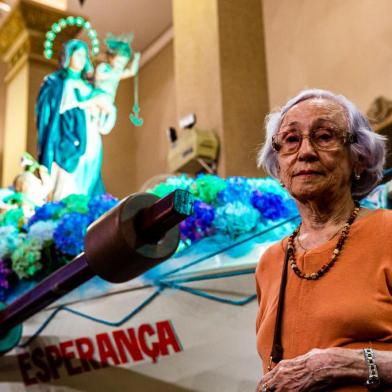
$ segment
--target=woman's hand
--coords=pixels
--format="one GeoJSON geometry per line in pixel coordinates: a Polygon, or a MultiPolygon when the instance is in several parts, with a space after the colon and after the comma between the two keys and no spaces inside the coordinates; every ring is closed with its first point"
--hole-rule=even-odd
{"type": "Polygon", "coordinates": [[[367,377],[367,369],[361,350],[354,350],[338,348],[330,348],[328,349],[313,349],[305,354],[289,360],[283,360],[273,369],[268,373],[263,376],[257,387],[256,392],[269,391],[279,392],[284,391],[288,392],[293,391],[319,391],[324,390],[330,386],[336,384],[340,381],[345,382],[351,382],[358,385],[363,385],[367,377]]]}

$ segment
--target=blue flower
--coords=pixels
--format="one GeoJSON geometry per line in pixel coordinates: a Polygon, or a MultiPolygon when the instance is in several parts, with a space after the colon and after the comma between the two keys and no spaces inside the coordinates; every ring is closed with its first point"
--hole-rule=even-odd
{"type": "Polygon", "coordinates": [[[247,178],[243,177],[228,177],[226,180],[227,187],[223,190],[219,192],[218,196],[218,200],[221,205],[238,201],[249,200],[252,189],[251,185],[249,183],[247,178]]]}
{"type": "Polygon", "coordinates": [[[78,255],[79,253],[83,251],[84,243],[84,237],[86,233],[89,222],[89,218],[87,215],[78,213],[77,212],[73,212],[63,216],[55,230],[53,238],[56,246],[58,250],[67,255],[74,256],[78,255]]]}
{"type": "Polygon", "coordinates": [[[232,239],[242,234],[250,232],[256,228],[261,216],[258,211],[250,205],[239,201],[232,202],[216,209],[216,218],[214,222],[214,225],[217,231],[229,235],[232,239]]]}
{"type": "Polygon", "coordinates": [[[59,218],[61,212],[65,207],[65,205],[61,202],[48,202],[42,206],[37,208],[34,215],[29,219],[28,225],[30,226],[39,221],[55,220],[59,218]]]}
{"type": "Polygon", "coordinates": [[[256,190],[252,192],[251,201],[252,205],[260,212],[263,218],[272,220],[276,220],[289,217],[293,209],[293,203],[290,199],[285,200],[279,195],[273,193],[263,192],[258,191],[260,190],[256,190]]]}
{"type": "Polygon", "coordinates": [[[248,179],[248,183],[252,186],[253,189],[256,189],[263,193],[267,192],[268,193],[273,193],[280,196],[284,199],[291,198],[291,197],[285,188],[283,188],[281,184],[275,179],[270,177],[265,177],[267,178],[252,178],[248,179]]]}
{"type": "Polygon", "coordinates": [[[109,194],[99,195],[95,196],[90,200],[88,204],[89,214],[89,218],[90,222],[92,222],[99,218],[102,215],[112,208],[118,203],[118,199],[109,194]]]}

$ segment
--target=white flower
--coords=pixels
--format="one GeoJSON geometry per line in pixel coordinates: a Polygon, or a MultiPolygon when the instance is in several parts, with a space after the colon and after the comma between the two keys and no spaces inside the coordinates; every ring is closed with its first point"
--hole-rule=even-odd
{"type": "Polygon", "coordinates": [[[17,229],[13,226],[4,226],[0,228],[0,259],[4,258],[5,256],[9,256],[22,242],[26,235],[19,233],[17,229]]]}
{"type": "Polygon", "coordinates": [[[37,240],[40,244],[42,246],[44,242],[52,240],[54,231],[58,223],[51,220],[47,220],[49,221],[39,221],[32,225],[31,226],[27,235],[28,240],[37,240]]]}

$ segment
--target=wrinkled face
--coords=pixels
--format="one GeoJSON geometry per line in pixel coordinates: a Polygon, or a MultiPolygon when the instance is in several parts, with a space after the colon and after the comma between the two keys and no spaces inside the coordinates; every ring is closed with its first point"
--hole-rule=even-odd
{"type": "Polygon", "coordinates": [[[73,52],[70,59],[69,66],[70,69],[77,72],[81,72],[84,68],[86,64],[87,58],[87,54],[85,49],[81,47],[73,52]]]}
{"type": "Polygon", "coordinates": [[[126,66],[129,61],[129,58],[126,56],[116,55],[111,58],[111,66],[116,69],[123,70],[126,66]]]}
{"type": "Polygon", "coordinates": [[[301,132],[304,137],[298,151],[292,154],[284,155],[278,152],[279,174],[280,179],[291,195],[296,199],[303,202],[311,200],[337,198],[344,194],[351,198],[351,176],[353,168],[347,145],[342,144],[336,149],[329,151],[320,150],[314,147],[306,136],[321,128],[347,130],[348,126],[344,109],[337,103],[332,100],[317,98],[313,98],[298,103],[287,112],[282,122],[278,132],[294,131],[301,132]]]}

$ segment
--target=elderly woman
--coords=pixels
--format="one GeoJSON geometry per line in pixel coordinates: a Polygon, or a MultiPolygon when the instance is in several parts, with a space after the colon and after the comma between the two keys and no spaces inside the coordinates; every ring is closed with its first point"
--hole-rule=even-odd
{"type": "Polygon", "coordinates": [[[358,391],[381,387],[383,391],[392,389],[392,212],[387,210],[368,210],[359,206],[358,200],[367,195],[381,179],[385,155],[385,139],[371,131],[368,121],[346,97],[322,90],[305,90],[291,100],[278,111],[268,115],[266,125],[266,142],[259,155],[259,162],[269,174],[279,179],[297,203],[302,221],[291,235],[269,248],[261,258],[256,271],[256,277],[259,308],[256,322],[258,350],[264,365],[264,374],[256,391],[295,391],[334,390],[358,391]]]}

